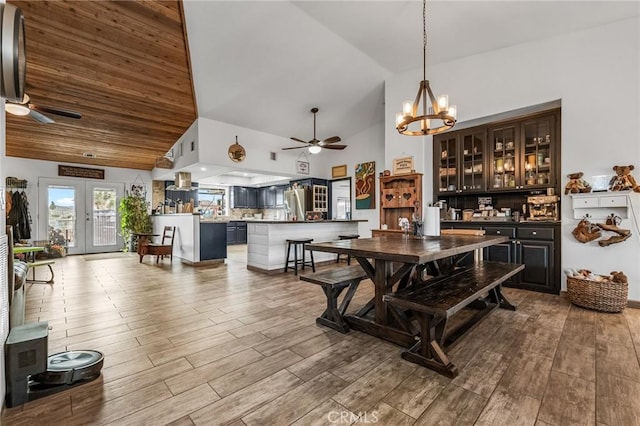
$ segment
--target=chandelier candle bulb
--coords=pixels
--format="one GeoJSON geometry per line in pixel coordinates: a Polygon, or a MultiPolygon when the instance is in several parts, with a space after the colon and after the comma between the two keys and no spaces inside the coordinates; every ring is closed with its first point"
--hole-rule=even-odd
{"type": "Polygon", "coordinates": [[[457,118],[457,106],[455,105],[450,105],[448,111],[448,115],[452,117],[455,121],[457,118]]]}
{"type": "Polygon", "coordinates": [[[397,128],[404,119],[403,113],[396,113],[396,126],[397,128]]]}
{"type": "Polygon", "coordinates": [[[411,101],[404,101],[402,105],[403,105],[403,116],[406,117],[412,117],[413,111],[413,106],[411,101]]]}
{"type": "Polygon", "coordinates": [[[438,106],[439,112],[447,112],[449,106],[448,105],[448,95],[444,94],[445,95],[440,95],[438,98],[438,106]]]}

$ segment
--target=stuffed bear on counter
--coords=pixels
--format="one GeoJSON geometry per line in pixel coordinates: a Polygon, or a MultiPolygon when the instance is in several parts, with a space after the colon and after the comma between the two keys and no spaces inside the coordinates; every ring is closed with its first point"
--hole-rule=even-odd
{"type": "Polygon", "coordinates": [[[578,172],[576,173],[572,173],[568,175],[569,181],[565,187],[565,195],[572,193],[587,193],[591,192],[591,185],[583,179],[582,180],[583,172],[578,172]]]}
{"type": "Polygon", "coordinates": [[[631,173],[634,169],[634,165],[629,165],[627,166],[614,166],[613,169],[616,173],[612,178],[609,183],[609,187],[610,191],[615,191],[632,190],[635,192],[640,192],[640,185],[638,185],[631,173]]]}

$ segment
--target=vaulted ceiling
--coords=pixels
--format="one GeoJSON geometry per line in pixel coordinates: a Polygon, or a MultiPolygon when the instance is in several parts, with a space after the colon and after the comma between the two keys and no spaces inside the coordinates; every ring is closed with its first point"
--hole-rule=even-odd
{"type": "Polygon", "coordinates": [[[8,156],[65,162],[152,170],[157,158],[165,153],[194,121],[197,115],[192,86],[187,45],[183,24],[182,3],[177,1],[8,1],[21,9],[25,17],[27,64],[27,91],[33,105],[73,111],[83,114],[80,120],[44,113],[56,123],[41,124],[26,116],[7,115],[6,132],[6,152],[8,156]],[[85,153],[93,154],[96,158],[87,158],[85,153]]]}
{"type": "MultiPolygon", "coordinates": [[[[311,139],[312,125],[309,108],[319,106],[318,136],[338,135],[345,139],[384,120],[384,80],[392,75],[422,67],[422,4],[419,0],[357,1],[160,1],[140,0],[118,1],[6,1],[21,8],[25,16],[27,47],[27,91],[34,105],[77,111],[83,116],[78,120],[48,114],[57,123],[42,125],[27,117],[7,116],[7,156],[150,170],[198,116],[281,136],[311,139]],[[85,158],[82,153],[93,153],[97,158],[85,158]]],[[[638,16],[640,5],[637,1],[445,1],[429,0],[427,4],[428,60],[429,65],[574,32],[638,16]]],[[[456,99],[460,117],[465,118],[464,99],[456,99]]],[[[216,141],[225,152],[232,140],[216,141]]],[[[416,87],[422,74],[416,73],[416,87]]]]}

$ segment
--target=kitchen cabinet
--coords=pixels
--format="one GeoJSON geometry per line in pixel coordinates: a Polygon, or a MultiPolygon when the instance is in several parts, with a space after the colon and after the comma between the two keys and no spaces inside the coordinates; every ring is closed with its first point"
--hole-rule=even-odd
{"type": "Polygon", "coordinates": [[[258,199],[257,208],[284,208],[284,192],[287,187],[286,185],[273,185],[271,186],[258,188],[258,199]]]}
{"type": "Polygon", "coordinates": [[[380,177],[380,225],[386,224],[389,230],[399,230],[399,218],[403,217],[411,221],[414,212],[418,218],[422,218],[422,179],[423,175],[420,173],[406,174],[380,177]]]}
{"type": "Polygon", "coordinates": [[[558,187],[560,134],[558,129],[559,123],[559,113],[553,113],[489,127],[489,152],[490,156],[488,182],[488,190],[492,192],[541,189],[549,187],[558,187]]]}
{"type": "Polygon", "coordinates": [[[299,187],[304,188],[312,189],[313,185],[319,185],[328,186],[328,182],[326,179],[314,178],[307,178],[303,179],[289,181],[292,186],[295,183],[297,183],[299,187]]]}
{"type": "Polygon", "coordinates": [[[232,192],[232,199],[231,208],[258,208],[258,189],[251,187],[244,187],[234,186],[232,192]]]}
{"type": "Polygon", "coordinates": [[[434,136],[434,179],[436,195],[447,195],[463,193],[478,193],[486,190],[485,168],[486,134],[486,127],[474,127],[465,130],[450,132],[434,136]]]}
{"type": "Polygon", "coordinates": [[[485,260],[524,264],[525,269],[506,283],[506,285],[531,290],[559,294],[560,288],[560,230],[559,225],[547,226],[533,226],[520,224],[516,226],[484,226],[486,235],[508,235],[511,241],[489,247],[484,250],[484,256],[485,260]]]}
{"type": "Polygon", "coordinates": [[[275,196],[275,207],[278,208],[283,208],[285,207],[284,198],[284,193],[287,189],[289,185],[278,185],[277,187],[276,185],[275,196]]]}
{"type": "Polygon", "coordinates": [[[240,244],[247,244],[247,223],[244,221],[231,221],[227,223],[226,233],[227,231],[227,245],[240,244]]]}
{"type": "MultiPolygon", "coordinates": [[[[485,224],[471,221],[473,222],[443,222],[442,227],[457,229],[484,229],[486,235],[500,235],[510,237],[509,241],[488,247],[483,250],[483,260],[511,263],[525,264],[525,269],[505,283],[506,286],[556,294],[560,292],[561,275],[560,266],[560,225],[555,223],[543,224],[534,224],[518,222],[490,223],[485,224]]],[[[464,266],[474,259],[465,259],[464,266]]]]}
{"type": "Polygon", "coordinates": [[[550,186],[560,192],[560,110],[551,110],[530,115],[439,134],[433,136],[434,191],[435,197],[502,192],[514,192],[546,189],[550,186]]]}
{"type": "Polygon", "coordinates": [[[200,261],[216,259],[223,259],[227,257],[227,245],[225,233],[225,223],[218,223],[206,222],[200,224],[200,261]]]}
{"type": "Polygon", "coordinates": [[[324,185],[313,185],[312,190],[312,197],[313,201],[312,210],[315,212],[321,212],[326,213],[328,210],[328,186],[324,185]]]}

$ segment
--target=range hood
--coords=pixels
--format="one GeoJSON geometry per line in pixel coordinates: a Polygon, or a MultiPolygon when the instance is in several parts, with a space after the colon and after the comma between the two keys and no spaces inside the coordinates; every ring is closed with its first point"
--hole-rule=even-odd
{"type": "Polygon", "coordinates": [[[181,191],[190,191],[198,189],[197,187],[192,187],[191,174],[190,172],[179,172],[175,174],[174,185],[171,185],[165,188],[166,190],[181,191]]]}

